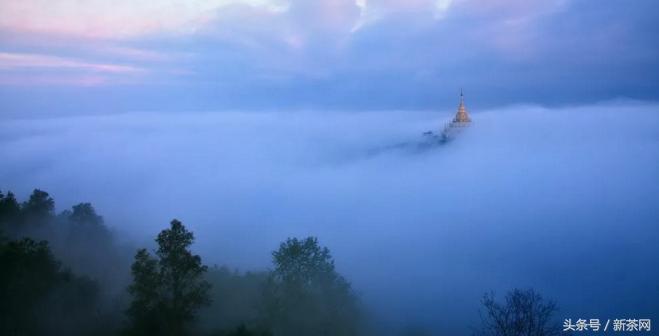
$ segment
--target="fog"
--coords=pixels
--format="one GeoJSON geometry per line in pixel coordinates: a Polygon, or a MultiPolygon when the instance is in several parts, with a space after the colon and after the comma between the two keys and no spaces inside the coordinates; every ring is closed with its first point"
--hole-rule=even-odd
{"type": "Polygon", "coordinates": [[[659,104],[643,102],[613,101],[593,105],[550,108],[535,106],[512,106],[472,112],[473,125],[447,144],[420,151],[413,145],[425,130],[439,130],[455,111],[384,111],[374,112],[312,111],[133,113],[113,115],[3,120],[0,124],[0,189],[13,191],[23,200],[35,187],[47,190],[57,201],[58,211],[80,202],[91,201],[113,231],[122,239],[145,245],[173,218],[181,219],[196,235],[195,249],[207,264],[226,265],[244,270],[268,269],[272,252],[284,238],[313,235],[332,250],[338,269],[351,283],[378,323],[395,329],[413,326],[442,334],[467,335],[479,323],[479,299],[484,292],[533,287],[559,303],[558,318],[659,318],[659,126],[659,104]]]}

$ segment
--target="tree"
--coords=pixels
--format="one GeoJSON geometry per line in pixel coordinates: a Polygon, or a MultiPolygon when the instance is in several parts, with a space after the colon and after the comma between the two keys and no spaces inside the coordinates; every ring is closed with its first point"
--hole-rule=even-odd
{"type": "Polygon", "coordinates": [[[52,217],[54,210],[54,201],[47,192],[38,189],[34,189],[33,193],[30,195],[29,200],[24,203],[22,207],[23,212],[31,216],[41,218],[52,217]]]}
{"type": "Polygon", "coordinates": [[[215,336],[272,336],[272,334],[271,333],[267,331],[255,330],[250,329],[243,324],[242,324],[230,331],[226,332],[222,332],[213,334],[215,336]]]}
{"type": "Polygon", "coordinates": [[[146,249],[139,249],[132,266],[133,282],[128,291],[134,298],[127,312],[133,326],[128,330],[128,334],[145,335],[184,335],[190,322],[194,320],[195,314],[199,308],[210,303],[209,292],[210,284],[202,278],[208,267],[202,264],[201,259],[198,255],[193,255],[189,249],[194,240],[193,233],[187,230],[179,220],[172,220],[170,228],[160,232],[156,240],[159,246],[153,258],[146,249]]]}
{"type": "Polygon", "coordinates": [[[75,266],[76,271],[107,281],[116,281],[118,273],[110,265],[124,264],[130,260],[127,255],[125,261],[121,260],[112,235],[105,225],[102,217],[97,214],[91,203],[81,203],[73,206],[71,210],[62,211],[58,216],[56,228],[60,239],[54,242],[55,251],[63,261],[75,266]]]}
{"type": "Polygon", "coordinates": [[[552,316],[557,310],[556,304],[552,301],[546,300],[539,294],[532,289],[525,290],[515,289],[507,293],[504,303],[499,303],[495,301],[494,293],[485,294],[482,299],[482,303],[486,310],[486,315],[483,319],[482,324],[482,329],[479,334],[489,336],[547,336],[560,334],[560,326],[553,323],[552,316]]]}
{"type": "Polygon", "coordinates": [[[37,242],[27,238],[0,244],[0,315],[0,335],[30,335],[59,334],[66,335],[99,334],[93,329],[98,317],[94,315],[98,290],[95,283],[88,279],[76,276],[69,271],[61,268],[60,264],[53,256],[46,241],[37,242]]]}
{"type": "Polygon", "coordinates": [[[68,217],[68,218],[72,223],[77,224],[81,226],[88,225],[98,227],[104,225],[103,217],[98,215],[95,210],[91,203],[80,203],[72,207],[72,211],[68,217]]]}
{"type": "Polygon", "coordinates": [[[317,239],[311,237],[301,240],[296,238],[290,239],[280,245],[279,249],[273,252],[273,262],[275,267],[266,286],[264,296],[266,325],[276,335],[355,335],[360,333],[360,317],[357,299],[353,293],[349,283],[337,273],[329,249],[319,246],[317,239]]]}
{"type": "Polygon", "coordinates": [[[262,330],[257,328],[261,312],[263,287],[269,276],[269,272],[263,271],[244,273],[224,267],[210,267],[205,277],[212,285],[211,297],[213,304],[199,312],[199,323],[216,335],[224,335],[229,331],[239,332],[237,328],[242,325],[251,332],[260,334],[262,330]]]}
{"type": "Polygon", "coordinates": [[[13,193],[10,190],[5,197],[0,191],[0,228],[7,227],[11,225],[18,217],[20,213],[20,206],[15,197],[13,193]]]}
{"type": "Polygon", "coordinates": [[[158,262],[150,256],[146,249],[139,249],[135,257],[135,261],[131,268],[134,280],[132,285],[129,288],[129,292],[133,296],[133,300],[127,312],[132,321],[132,325],[129,334],[142,335],[158,334],[164,326],[164,321],[159,321],[164,317],[159,315],[162,308],[161,303],[161,285],[159,277],[158,262]]]}
{"type": "Polygon", "coordinates": [[[19,241],[12,241],[0,246],[0,265],[3,269],[0,273],[0,314],[3,318],[1,334],[15,334],[19,333],[34,334],[38,331],[35,325],[30,321],[35,321],[37,317],[35,309],[40,300],[44,298],[56,284],[59,265],[52,255],[45,241],[38,243],[30,239],[26,239],[19,241]]]}

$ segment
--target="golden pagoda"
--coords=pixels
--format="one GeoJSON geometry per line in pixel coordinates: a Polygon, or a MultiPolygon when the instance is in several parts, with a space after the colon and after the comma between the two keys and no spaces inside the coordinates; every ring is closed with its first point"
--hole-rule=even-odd
{"type": "Polygon", "coordinates": [[[441,134],[441,141],[444,142],[451,140],[453,138],[465,128],[471,124],[471,119],[465,107],[464,102],[464,95],[461,89],[460,96],[460,102],[457,113],[453,119],[450,123],[446,124],[441,134]]]}
{"type": "Polygon", "coordinates": [[[456,114],[452,122],[452,123],[457,124],[454,126],[467,126],[471,121],[471,120],[464,105],[464,98],[463,93],[461,88],[460,98],[460,102],[457,113],[456,114]]]}

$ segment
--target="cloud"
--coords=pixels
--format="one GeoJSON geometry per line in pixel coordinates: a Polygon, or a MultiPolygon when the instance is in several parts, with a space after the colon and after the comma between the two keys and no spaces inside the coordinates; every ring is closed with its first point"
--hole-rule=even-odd
{"type": "Polygon", "coordinates": [[[85,86],[93,86],[105,84],[121,75],[121,81],[125,82],[131,78],[143,75],[147,70],[143,68],[129,65],[105,63],[93,63],[75,59],[48,55],[0,52],[0,71],[3,75],[0,84],[7,85],[51,85],[51,84],[85,86]]]}
{"type": "Polygon", "coordinates": [[[69,75],[65,76],[59,75],[46,75],[42,74],[36,75],[25,75],[5,74],[0,80],[0,85],[19,87],[44,86],[61,86],[84,87],[94,87],[102,85],[110,84],[111,81],[106,77],[98,75],[69,75]]]}
{"type": "Polygon", "coordinates": [[[437,19],[441,19],[446,15],[453,4],[454,0],[415,0],[411,1],[389,0],[358,0],[357,2],[360,8],[360,20],[352,31],[356,31],[365,25],[375,24],[379,21],[388,16],[407,15],[411,13],[415,14],[423,19],[425,18],[425,13],[432,13],[432,18],[437,19]]]}
{"type": "Polygon", "coordinates": [[[103,73],[113,73],[132,74],[142,72],[145,70],[136,67],[124,65],[95,63],[90,63],[73,59],[45,55],[31,54],[7,53],[0,53],[0,70],[13,70],[23,68],[41,68],[78,69],[103,73]]]}
{"type": "MultiPolygon", "coordinates": [[[[242,6],[284,17],[288,23],[306,29],[340,32],[354,31],[365,24],[373,24],[386,17],[402,15],[424,17],[427,12],[437,20],[453,12],[486,17],[502,17],[508,24],[529,20],[543,13],[550,13],[569,0],[556,0],[544,2],[451,0],[339,0],[306,1],[288,0],[232,0],[192,1],[166,0],[138,2],[124,0],[116,1],[98,0],[81,2],[68,0],[59,1],[27,0],[19,2],[9,2],[1,4],[0,28],[11,31],[32,32],[101,38],[132,38],[150,34],[173,33],[194,33],[207,27],[230,12],[232,6],[242,6]]],[[[252,15],[248,10],[243,15],[252,15]]]]}
{"type": "Polygon", "coordinates": [[[475,123],[450,145],[427,152],[387,151],[373,156],[373,149],[417,139],[423,131],[441,126],[455,111],[397,111],[352,113],[343,111],[182,113],[136,113],[119,115],[9,120],[0,123],[0,153],[6,164],[0,165],[1,188],[13,190],[23,199],[36,186],[52,192],[60,210],[80,201],[91,201],[114,229],[135,240],[147,242],[173,217],[179,218],[196,233],[198,250],[206,262],[258,270],[270,264],[269,252],[288,236],[317,235],[332,251],[339,268],[386,326],[423,325],[440,334],[465,335],[477,320],[479,295],[492,289],[500,293],[513,287],[533,287],[561,304],[560,316],[650,316],[658,311],[656,296],[658,249],[657,209],[659,169],[659,106],[653,103],[619,102],[551,109],[535,106],[516,106],[483,111],[466,102],[475,123]]]}
{"type": "MultiPolygon", "coordinates": [[[[220,1],[201,4],[159,1],[142,4],[120,2],[110,11],[107,2],[93,1],[75,6],[62,2],[6,2],[0,16],[0,42],[3,52],[67,58],[90,64],[126,64],[150,71],[123,81],[119,78],[107,79],[104,83],[130,85],[130,89],[107,85],[108,92],[98,95],[98,110],[114,104],[120,96],[122,111],[149,109],[156,110],[179,106],[184,109],[279,107],[295,108],[314,107],[362,109],[432,108],[447,107],[450,97],[439,92],[453,92],[462,86],[479,96],[479,102],[488,105],[528,102],[547,104],[580,103],[619,98],[657,99],[655,84],[659,49],[652,43],[657,24],[651,14],[657,10],[655,1],[642,0],[633,6],[616,2],[598,5],[576,0],[529,1],[421,0],[405,1],[379,0],[301,1],[220,1]],[[22,7],[44,29],[10,23],[19,16],[22,7]],[[87,21],[105,31],[101,35],[85,34],[87,21]],[[144,19],[148,23],[131,24],[131,15],[144,19]],[[106,24],[106,15],[115,18],[116,23],[106,24]],[[113,96],[111,105],[103,98],[113,96]]],[[[49,105],[59,113],[75,113],[81,95],[40,92],[40,101],[58,102],[49,105]]],[[[0,92],[9,99],[5,109],[12,114],[35,113],[31,101],[19,101],[14,93],[0,92]]],[[[32,97],[33,91],[19,94],[32,97]]]]}
{"type": "Polygon", "coordinates": [[[116,56],[133,61],[154,62],[158,62],[169,61],[175,58],[189,56],[181,53],[165,53],[153,50],[117,45],[101,45],[93,48],[93,51],[97,53],[102,53],[108,55],[116,56]]]}
{"type": "Polygon", "coordinates": [[[36,0],[28,0],[16,2],[11,1],[0,3],[0,27],[11,30],[56,33],[103,38],[124,38],[147,34],[162,32],[191,32],[212,19],[215,11],[231,3],[242,3],[276,9],[277,5],[266,0],[213,0],[209,1],[191,0],[163,0],[159,1],[101,0],[81,1],[67,0],[52,1],[36,0]]]}

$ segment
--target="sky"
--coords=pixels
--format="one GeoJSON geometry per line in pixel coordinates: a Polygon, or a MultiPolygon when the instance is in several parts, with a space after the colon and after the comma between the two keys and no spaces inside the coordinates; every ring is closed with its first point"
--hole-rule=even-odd
{"type": "Polygon", "coordinates": [[[315,0],[163,0],[159,1],[101,0],[78,1],[74,0],[0,0],[0,107],[5,118],[51,115],[119,113],[138,111],[175,111],[311,109],[375,110],[380,109],[432,109],[452,107],[460,87],[472,98],[472,106],[493,107],[519,103],[533,103],[551,106],[588,103],[621,98],[656,100],[659,69],[659,49],[656,42],[658,4],[653,0],[621,1],[548,0],[544,1],[505,0],[315,0]]]}

